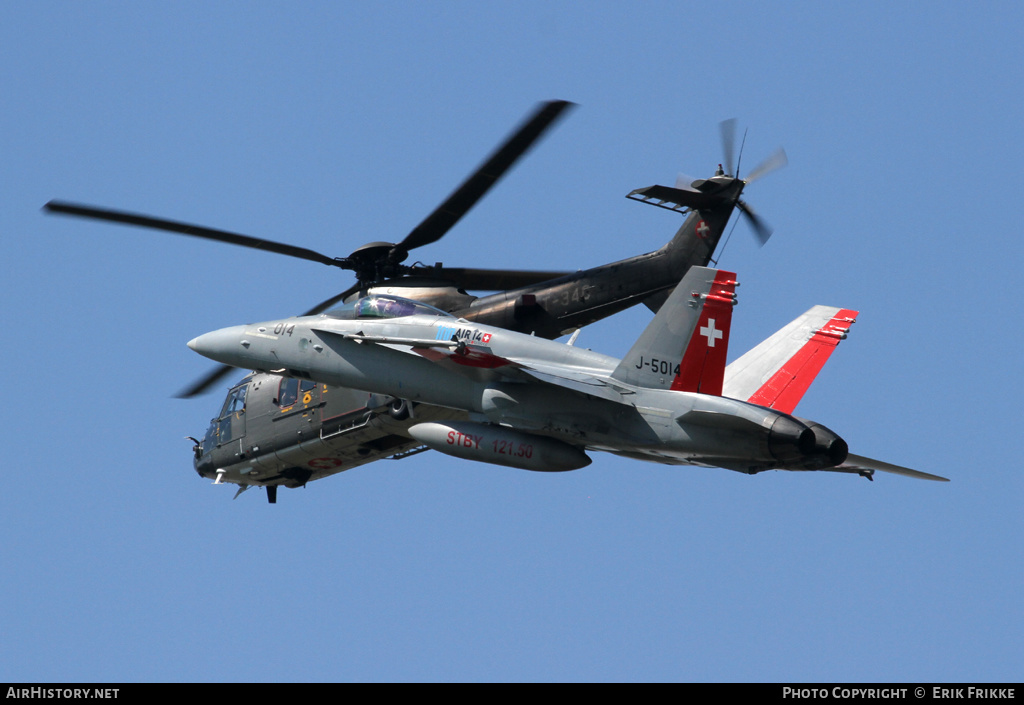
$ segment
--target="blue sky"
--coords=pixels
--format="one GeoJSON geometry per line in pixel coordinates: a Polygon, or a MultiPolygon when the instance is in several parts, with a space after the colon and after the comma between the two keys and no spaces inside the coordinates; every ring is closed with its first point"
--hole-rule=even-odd
{"type": "MultiPolygon", "coordinates": [[[[683,681],[1020,681],[1024,639],[1019,401],[1022,395],[1019,273],[1023,262],[1016,197],[1022,191],[1022,12],[1015,3],[195,3],[37,2],[0,7],[0,190],[6,378],[4,490],[0,496],[0,681],[678,680],[683,681]],[[749,130],[742,162],[748,169],[783,144],[791,164],[751,186],[744,197],[776,230],[763,249],[740,222],[719,261],[742,281],[733,322],[733,357],[815,303],[860,309],[860,319],[797,410],[843,434],[853,451],[952,478],[952,483],[778,472],[749,477],[722,470],[665,467],[603,456],[582,471],[548,476],[426,454],[364,467],[282,495],[272,508],[258,492],[239,497],[194,475],[187,435],[202,434],[223,393],[183,402],[171,396],[210,367],[184,343],[216,327],[293,315],[350,285],[349,275],[300,261],[182,237],[41,215],[45,201],[61,198],[179,219],[344,255],[363,242],[403,238],[541,99],[569,99],[580,105],[444,239],[415,255],[452,266],[584,268],[658,248],[675,232],[679,216],[623,199],[634,188],[710,174],[721,159],[717,123],[734,115],[749,130]]],[[[585,329],[577,344],[621,356],[651,318],[642,308],[585,329]]]]}

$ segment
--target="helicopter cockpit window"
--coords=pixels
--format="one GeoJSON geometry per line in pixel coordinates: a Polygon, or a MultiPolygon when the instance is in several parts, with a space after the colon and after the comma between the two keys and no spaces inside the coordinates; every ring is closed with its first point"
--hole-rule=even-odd
{"type": "MultiPolygon", "coordinates": [[[[216,434],[216,445],[221,445],[245,435],[245,420],[244,413],[246,392],[249,384],[244,384],[230,390],[223,406],[219,420],[213,420],[217,427],[216,434]]],[[[204,450],[207,443],[204,442],[204,450]]]]}
{"type": "Polygon", "coordinates": [[[384,319],[404,317],[419,314],[436,316],[453,317],[451,314],[424,303],[398,297],[379,295],[369,295],[358,299],[339,308],[326,312],[326,316],[342,320],[363,319],[384,319]]]}
{"type": "Polygon", "coordinates": [[[226,399],[220,415],[221,418],[225,417],[237,412],[242,412],[244,409],[246,392],[248,384],[234,388],[230,391],[226,399]]]}

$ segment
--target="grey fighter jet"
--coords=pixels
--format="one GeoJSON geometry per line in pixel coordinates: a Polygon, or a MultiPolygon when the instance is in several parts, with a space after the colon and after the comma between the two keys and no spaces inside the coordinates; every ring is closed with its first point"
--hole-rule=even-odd
{"type": "MultiPolygon", "coordinates": [[[[421,302],[373,294],[319,316],[295,318],[223,329],[197,337],[188,347],[218,362],[258,370],[285,370],[291,377],[405,399],[418,405],[406,433],[425,447],[457,457],[536,471],[567,471],[589,465],[588,451],[603,451],[651,462],[720,467],[751,474],[771,469],[800,471],[823,470],[872,476],[877,470],[937,481],[945,478],[851,454],[844,439],[822,424],[792,415],[798,401],[855,319],[856,311],[817,305],[727,367],[726,362],[736,284],[734,273],[693,266],[622,361],[565,344],[460,319],[421,302]]],[[[223,480],[259,485],[259,455],[239,460],[248,470],[223,480]]]]}

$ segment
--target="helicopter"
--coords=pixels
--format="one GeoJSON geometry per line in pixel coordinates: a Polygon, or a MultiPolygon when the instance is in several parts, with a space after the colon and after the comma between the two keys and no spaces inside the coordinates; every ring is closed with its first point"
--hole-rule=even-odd
{"type": "MultiPolygon", "coordinates": [[[[300,315],[318,315],[342,303],[385,293],[417,300],[461,319],[552,339],[578,331],[582,327],[642,302],[656,313],[689,268],[709,264],[735,209],[747,219],[762,246],[771,234],[771,230],[740,197],[747,184],[787,163],[781,148],[741,180],[732,161],[735,120],[721,124],[725,162],[710,179],[679,179],[674,187],[656,185],[631,191],[626,197],[687,216],[673,238],[658,250],[594,268],[574,272],[444,267],[443,263],[405,265],[411,250],[441,239],[574,103],[558,100],[539,104],[524,122],[443,202],[399,243],[369,242],[345,257],[332,257],[295,245],[136,213],[55,200],[44,205],[44,212],[154,229],[253,248],[353,271],[356,281],[348,288],[300,315]],[[473,296],[466,291],[498,291],[491,295],[473,296]]],[[[256,370],[232,387],[201,441],[192,437],[195,469],[202,477],[240,485],[237,495],[252,486],[266,486],[269,501],[275,504],[278,485],[293,488],[381,458],[402,458],[428,449],[406,433],[413,420],[446,419],[453,411],[311,381],[295,369],[256,370]]],[[[222,364],[177,394],[189,399],[209,390],[235,368],[222,364]]]]}

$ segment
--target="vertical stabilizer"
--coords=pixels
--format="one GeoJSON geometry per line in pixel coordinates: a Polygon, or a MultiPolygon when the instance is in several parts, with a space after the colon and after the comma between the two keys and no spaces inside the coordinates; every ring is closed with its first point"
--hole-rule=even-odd
{"type": "Polygon", "coordinates": [[[692,267],[612,374],[614,379],[637,386],[721,395],[731,323],[732,308],[736,302],[734,273],[702,267],[692,267]]]}
{"type": "Polygon", "coordinates": [[[850,327],[856,319],[858,311],[816,305],[728,366],[724,386],[724,395],[774,409],[791,414],[840,341],[846,338],[850,327]]]}

